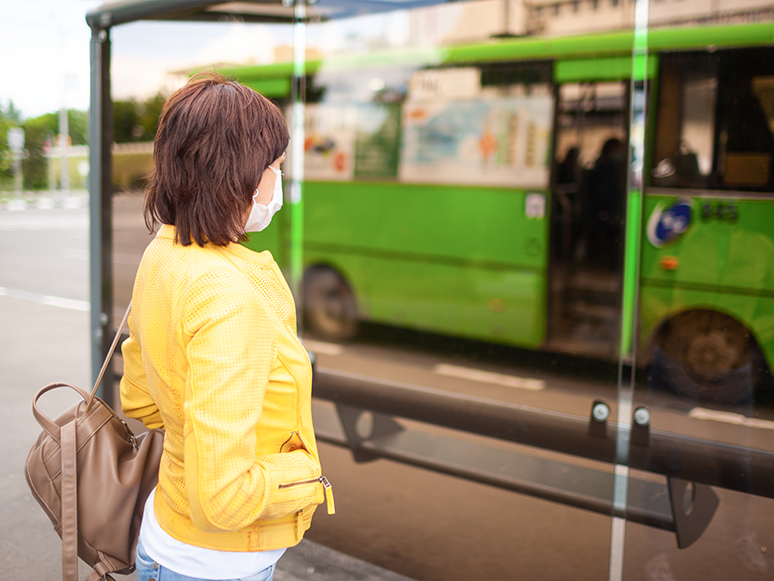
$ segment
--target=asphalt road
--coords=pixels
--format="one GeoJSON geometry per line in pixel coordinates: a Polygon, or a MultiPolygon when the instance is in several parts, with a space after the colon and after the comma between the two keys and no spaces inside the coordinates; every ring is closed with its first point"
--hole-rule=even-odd
{"type": "MultiPolygon", "coordinates": [[[[337,515],[318,514],[308,537],[313,541],[415,579],[457,579],[596,580],[608,578],[612,518],[606,516],[385,460],[357,464],[346,449],[321,443],[324,471],[335,487],[337,515]]],[[[471,352],[443,341],[427,346],[427,338],[370,328],[360,340],[342,346],[307,338],[307,347],[316,353],[320,366],[586,417],[595,398],[606,399],[616,411],[617,391],[615,370],[602,366],[585,366],[538,357],[531,358],[482,346],[471,352]]],[[[721,505],[700,541],[685,550],[677,549],[673,533],[630,523],[625,528],[624,579],[770,579],[774,573],[774,501],[716,488],[721,505]]],[[[87,219],[85,210],[29,211],[22,213],[0,212],[0,290],[19,312],[35,304],[36,297],[50,297],[74,301],[53,312],[75,312],[87,299],[87,219]]],[[[654,428],[774,451],[774,424],[767,410],[759,410],[751,424],[725,412],[753,416],[746,408],[711,409],[717,414],[690,414],[699,406],[668,394],[641,391],[634,395],[651,408],[654,428]]],[[[141,220],[138,197],[122,196],[115,204],[114,269],[117,312],[126,304],[142,248],[150,239],[141,220]]],[[[72,341],[87,341],[86,312],[80,312],[81,321],[72,341]]],[[[539,458],[555,457],[533,449],[527,452],[539,458]]],[[[19,323],[5,319],[6,334],[19,323]]],[[[558,458],[569,465],[579,463],[575,458],[558,458]]],[[[71,345],[56,355],[66,357],[71,345]]]]}

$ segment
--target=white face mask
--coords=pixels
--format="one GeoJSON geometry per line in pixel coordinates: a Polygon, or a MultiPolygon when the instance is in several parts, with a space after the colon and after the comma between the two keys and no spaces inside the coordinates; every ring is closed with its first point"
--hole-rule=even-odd
{"type": "Polygon", "coordinates": [[[268,169],[275,173],[276,177],[274,189],[272,198],[268,205],[263,205],[255,202],[255,196],[259,194],[257,190],[253,197],[254,202],[245,227],[245,232],[259,232],[265,229],[270,223],[274,214],[282,207],[283,199],[282,182],[281,178],[282,172],[270,165],[268,169]]]}

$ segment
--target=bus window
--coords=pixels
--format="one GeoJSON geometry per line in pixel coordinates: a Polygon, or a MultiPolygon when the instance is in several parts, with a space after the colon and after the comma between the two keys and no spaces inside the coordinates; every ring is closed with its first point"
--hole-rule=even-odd
{"type": "Polygon", "coordinates": [[[656,187],[758,191],[771,191],[774,184],[771,167],[774,148],[774,67],[764,48],[708,54],[666,55],[662,60],[652,183],[656,187]]]}
{"type": "Polygon", "coordinates": [[[705,186],[712,171],[714,152],[713,144],[715,131],[717,81],[717,59],[711,55],[687,56],[681,54],[680,58],[664,58],[662,66],[661,87],[658,103],[658,124],[654,158],[657,164],[652,173],[654,186],[696,188],[705,186]]]}

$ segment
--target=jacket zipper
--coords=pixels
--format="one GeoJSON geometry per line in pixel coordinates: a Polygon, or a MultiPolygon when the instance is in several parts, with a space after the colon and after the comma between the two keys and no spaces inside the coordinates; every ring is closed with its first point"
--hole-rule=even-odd
{"type": "Polygon", "coordinates": [[[278,489],[284,489],[306,484],[312,484],[318,482],[323,485],[326,502],[327,511],[330,515],[335,514],[335,505],[332,491],[332,487],[328,479],[324,475],[319,477],[290,483],[280,484],[278,489]]]}

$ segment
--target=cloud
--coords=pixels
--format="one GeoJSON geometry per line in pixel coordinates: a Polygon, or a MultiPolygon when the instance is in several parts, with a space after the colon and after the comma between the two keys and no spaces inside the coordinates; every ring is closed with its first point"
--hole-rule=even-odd
{"type": "Polygon", "coordinates": [[[185,64],[173,59],[150,58],[141,56],[134,56],[125,54],[114,57],[111,62],[111,91],[114,99],[121,100],[134,98],[138,100],[142,100],[159,92],[169,94],[184,84],[187,77],[180,75],[175,75],[168,72],[183,68],[185,64]]]}
{"type": "Polygon", "coordinates": [[[278,42],[278,35],[267,25],[248,25],[241,23],[232,23],[224,34],[210,40],[203,45],[196,55],[200,63],[214,63],[223,62],[243,64],[254,63],[268,63],[274,60],[274,49],[278,42]]]}
{"type": "Polygon", "coordinates": [[[273,62],[275,44],[282,41],[282,29],[265,25],[234,23],[223,24],[142,22],[115,28],[112,63],[112,92],[114,99],[136,98],[140,100],[159,92],[170,93],[185,82],[186,74],[174,74],[199,68],[208,68],[213,64],[228,63],[241,64],[273,62]]]}
{"type": "Polygon", "coordinates": [[[58,110],[63,103],[69,107],[84,109],[89,105],[89,53],[90,31],[85,21],[85,13],[91,8],[99,5],[100,1],[15,1],[5,0],[0,5],[3,15],[0,21],[0,58],[3,63],[3,80],[0,86],[0,101],[4,103],[11,99],[25,117],[33,117],[58,110]],[[66,89],[64,79],[69,78],[66,89]]]}

